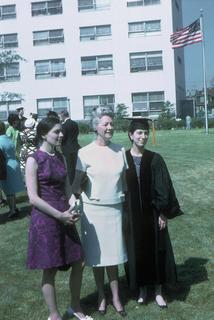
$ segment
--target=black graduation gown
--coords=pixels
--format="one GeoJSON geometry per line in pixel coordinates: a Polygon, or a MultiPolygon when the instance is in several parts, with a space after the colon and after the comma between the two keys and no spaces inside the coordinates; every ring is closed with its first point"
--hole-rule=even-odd
{"type": "Polygon", "coordinates": [[[168,170],[164,161],[159,154],[146,150],[144,151],[140,166],[140,184],[139,184],[133,159],[129,149],[126,153],[129,168],[127,171],[127,182],[129,194],[129,209],[128,218],[129,230],[126,234],[126,238],[128,254],[128,267],[127,275],[132,289],[140,286],[169,283],[175,283],[177,279],[175,261],[167,227],[163,230],[159,231],[158,218],[161,212],[170,219],[182,213],[179,206],[168,170]]]}

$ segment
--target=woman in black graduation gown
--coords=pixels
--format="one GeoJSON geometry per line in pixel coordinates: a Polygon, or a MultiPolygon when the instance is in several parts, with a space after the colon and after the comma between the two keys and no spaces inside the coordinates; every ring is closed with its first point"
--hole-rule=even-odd
{"type": "Polygon", "coordinates": [[[175,193],[170,176],[163,158],[158,154],[145,149],[149,134],[149,126],[148,119],[136,118],[131,121],[129,128],[129,137],[132,143],[131,149],[126,152],[127,159],[129,167],[127,171],[127,181],[129,193],[129,197],[130,209],[128,215],[128,222],[129,227],[126,233],[128,254],[128,276],[130,287],[139,289],[139,296],[137,302],[143,305],[146,301],[147,293],[147,286],[152,285],[155,287],[155,298],[158,305],[162,308],[166,308],[167,304],[162,295],[161,288],[162,284],[176,282],[176,267],[172,248],[167,227],[167,218],[172,218],[178,215],[182,214],[175,193]]]}

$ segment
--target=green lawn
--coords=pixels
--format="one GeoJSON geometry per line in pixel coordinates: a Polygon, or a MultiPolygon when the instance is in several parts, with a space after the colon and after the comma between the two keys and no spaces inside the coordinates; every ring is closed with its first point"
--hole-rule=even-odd
{"type": "MultiPolygon", "coordinates": [[[[175,288],[166,288],[165,292],[170,308],[161,311],[151,299],[147,306],[137,307],[135,301],[135,293],[129,291],[124,276],[123,266],[120,269],[122,298],[125,304],[128,315],[126,319],[165,320],[212,320],[214,316],[213,298],[214,294],[214,278],[213,235],[214,231],[212,215],[214,211],[213,193],[214,187],[214,131],[210,131],[209,135],[205,134],[203,130],[176,130],[172,131],[157,131],[157,144],[153,147],[149,141],[148,148],[162,154],[168,165],[181,206],[186,214],[169,222],[169,229],[174,249],[178,271],[179,282],[175,288]]],[[[22,208],[22,218],[14,221],[7,221],[6,216],[7,207],[0,210],[0,314],[0,320],[21,320],[25,319],[36,320],[47,320],[48,314],[40,290],[40,271],[27,271],[25,266],[28,226],[29,221],[28,214],[30,208],[25,195],[21,195],[18,199],[18,206],[22,208]]],[[[91,270],[87,267],[84,272],[82,291],[82,300],[84,308],[96,319],[102,319],[96,313],[96,292],[91,270]]],[[[68,278],[68,272],[59,272],[56,279],[59,308],[62,313],[69,303],[68,278]]],[[[128,148],[129,144],[127,134],[117,133],[114,137],[114,141],[124,145],[128,148]]],[[[114,311],[110,305],[105,319],[112,320],[121,318],[114,311]]],[[[94,135],[80,136],[81,145],[88,143],[94,135]]],[[[106,287],[108,293],[110,288],[106,287]]]]}

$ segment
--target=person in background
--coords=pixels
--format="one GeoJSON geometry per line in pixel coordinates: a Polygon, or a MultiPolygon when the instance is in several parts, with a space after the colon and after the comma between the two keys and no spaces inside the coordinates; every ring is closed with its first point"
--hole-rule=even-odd
{"type": "Polygon", "coordinates": [[[26,117],[24,117],[24,109],[21,105],[20,107],[16,108],[17,114],[19,118],[19,128],[18,126],[19,131],[22,131],[24,128],[24,123],[26,119],[26,117]]]}
{"type": "Polygon", "coordinates": [[[0,187],[4,192],[6,196],[9,207],[9,211],[8,218],[13,218],[18,216],[19,212],[18,208],[16,206],[16,193],[23,191],[25,190],[23,182],[20,168],[19,163],[16,159],[15,152],[15,146],[9,137],[5,134],[6,130],[4,123],[0,121],[0,148],[4,156],[6,163],[6,175],[5,179],[0,180],[0,187]]]}
{"type": "Polygon", "coordinates": [[[24,124],[24,130],[21,132],[20,133],[21,142],[20,159],[20,165],[23,176],[24,178],[25,170],[25,164],[28,156],[36,151],[37,147],[36,136],[36,127],[35,129],[36,122],[34,118],[32,117],[28,117],[30,118],[27,118],[24,124]]]}
{"type": "Polygon", "coordinates": [[[167,226],[167,218],[172,218],[183,213],[181,212],[175,193],[170,176],[163,158],[157,153],[149,151],[145,147],[148,140],[149,132],[149,126],[148,119],[138,118],[132,120],[129,127],[128,134],[132,144],[131,149],[126,152],[128,165],[127,176],[127,182],[129,197],[130,208],[129,213],[129,231],[126,235],[128,254],[128,265],[127,274],[131,288],[136,288],[140,291],[137,301],[140,304],[145,304],[147,297],[147,287],[151,285],[155,287],[155,298],[156,302],[160,308],[166,308],[167,304],[162,294],[162,285],[168,283],[172,284],[176,282],[176,270],[175,261],[167,226]]]}
{"type": "Polygon", "coordinates": [[[49,110],[46,116],[49,118],[50,117],[52,117],[59,118],[58,113],[54,111],[50,110],[49,110]]]}
{"type": "Polygon", "coordinates": [[[69,205],[65,187],[67,174],[66,169],[62,155],[56,151],[56,147],[60,144],[61,135],[61,127],[59,119],[55,117],[41,119],[37,127],[37,134],[40,145],[39,149],[28,157],[26,164],[26,184],[30,202],[33,205],[29,230],[29,239],[27,261],[27,267],[30,269],[42,269],[42,292],[50,314],[48,320],[62,320],[56,301],[55,278],[57,270],[66,270],[72,267],[72,271],[70,277],[71,305],[69,309],[69,314],[83,320],[89,320],[93,318],[84,315],[80,305],[80,293],[82,277],[83,252],[78,234],[74,224],[79,218],[78,212],[74,210],[69,205]]]}
{"type": "Polygon", "coordinates": [[[19,130],[20,126],[20,122],[19,118],[17,114],[11,113],[8,117],[8,121],[9,125],[6,131],[6,135],[11,139],[15,146],[16,159],[19,161],[20,159],[21,139],[20,136],[20,132],[19,130]]]}
{"type": "Polygon", "coordinates": [[[187,115],[186,118],[186,129],[189,130],[191,129],[191,123],[192,121],[191,116],[187,115]]]}
{"type": "Polygon", "coordinates": [[[77,123],[69,118],[69,114],[67,110],[64,110],[59,114],[62,125],[62,131],[63,135],[61,143],[61,149],[66,161],[67,168],[70,184],[72,185],[74,178],[77,159],[77,155],[78,151],[80,148],[78,141],[79,128],[77,123]]]}
{"type": "Polygon", "coordinates": [[[125,159],[125,151],[121,146],[111,142],[113,134],[113,115],[111,110],[107,108],[97,108],[96,115],[93,120],[93,126],[96,133],[96,140],[79,150],[78,154],[75,178],[72,187],[73,194],[70,199],[70,204],[73,205],[78,197],[82,194],[83,212],[81,219],[81,228],[82,240],[85,256],[86,265],[93,267],[94,276],[98,292],[98,312],[102,315],[106,314],[107,301],[104,289],[104,277],[106,269],[109,280],[112,296],[112,303],[114,308],[121,316],[125,316],[126,313],[120,299],[118,281],[118,265],[127,261],[127,257],[122,227],[123,209],[126,188],[125,179],[125,171],[127,167],[125,159]]]}

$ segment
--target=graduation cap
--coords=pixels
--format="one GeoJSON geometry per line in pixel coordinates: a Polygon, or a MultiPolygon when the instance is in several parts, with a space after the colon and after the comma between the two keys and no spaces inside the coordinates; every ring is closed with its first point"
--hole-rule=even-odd
{"type": "Polygon", "coordinates": [[[129,126],[128,131],[132,133],[136,130],[139,129],[145,130],[149,130],[149,122],[154,120],[150,119],[152,118],[147,118],[139,116],[134,116],[136,117],[128,117],[125,119],[127,119],[131,121],[129,126]]]}

